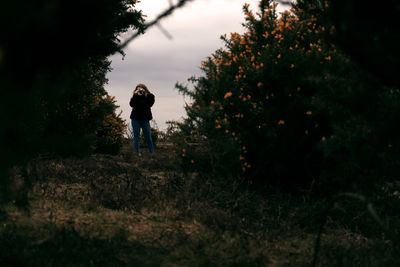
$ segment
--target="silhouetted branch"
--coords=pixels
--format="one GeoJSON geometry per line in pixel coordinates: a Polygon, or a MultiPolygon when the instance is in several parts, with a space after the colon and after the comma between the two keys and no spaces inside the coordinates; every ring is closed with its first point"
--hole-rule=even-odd
{"type": "MultiPolygon", "coordinates": [[[[170,15],[177,9],[182,7],[188,2],[193,1],[191,0],[179,0],[178,3],[174,4],[170,0],[170,7],[159,15],[152,21],[144,24],[144,30],[145,30],[155,25],[159,25],[158,26],[165,35],[169,38],[172,36],[163,29],[159,23],[162,19],[170,15]]],[[[125,48],[131,41],[138,37],[141,33],[139,32],[135,32],[134,34],[127,39],[120,45],[119,49],[121,50],[125,48]]]]}
{"type": "Polygon", "coordinates": [[[296,1],[291,0],[293,1],[289,0],[284,1],[286,0],[278,0],[279,3],[283,5],[290,5],[294,3],[296,1]]]}
{"type": "Polygon", "coordinates": [[[321,218],[321,221],[314,248],[314,252],[312,264],[311,266],[314,267],[316,266],[319,252],[321,244],[321,240],[323,229],[327,221],[328,216],[335,203],[335,199],[342,197],[346,197],[355,199],[366,204],[366,208],[371,216],[380,226],[385,232],[387,236],[392,238],[392,242],[398,247],[399,241],[397,234],[392,231],[383,221],[378,214],[374,208],[372,203],[364,196],[356,193],[340,193],[335,196],[329,201],[323,214],[321,218]]]}
{"type": "Polygon", "coordinates": [[[368,211],[372,218],[386,231],[390,230],[388,228],[381,219],[374,208],[371,202],[368,201],[366,197],[359,194],[353,193],[340,193],[342,194],[338,194],[338,197],[344,196],[345,197],[353,198],[365,203],[368,211]]]}
{"type": "Polygon", "coordinates": [[[162,26],[159,22],[157,25],[157,26],[160,30],[166,37],[167,38],[169,39],[173,39],[173,36],[163,27],[162,26]]]}
{"type": "Polygon", "coordinates": [[[315,241],[314,248],[314,253],[312,262],[311,266],[314,267],[316,266],[319,252],[321,244],[321,240],[324,227],[327,221],[327,219],[331,209],[332,209],[334,203],[333,199],[331,199],[327,201],[327,204],[323,213],[321,217],[321,219],[318,232],[317,237],[315,241]]]}

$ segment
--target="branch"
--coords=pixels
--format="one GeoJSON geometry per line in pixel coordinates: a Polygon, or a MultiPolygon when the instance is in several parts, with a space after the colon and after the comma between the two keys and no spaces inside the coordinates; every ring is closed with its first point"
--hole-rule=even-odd
{"type": "MultiPolygon", "coordinates": [[[[174,5],[171,0],[170,2],[170,7],[159,15],[153,21],[144,24],[144,28],[143,29],[144,31],[151,27],[155,25],[159,25],[160,29],[162,29],[160,26],[159,22],[164,18],[170,15],[177,9],[182,7],[188,2],[193,1],[191,0],[180,0],[174,5]]],[[[135,32],[134,34],[127,39],[119,46],[119,50],[121,50],[125,48],[129,43],[140,35],[140,32],[135,32]]],[[[165,34],[164,30],[163,33],[165,34]]]]}
{"type": "Polygon", "coordinates": [[[340,193],[336,195],[328,203],[325,212],[323,213],[321,222],[315,243],[314,248],[314,252],[312,264],[311,266],[314,267],[316,266],[321,240],[323,229],[325,225],[330,211],[335,203],[335,199],[342,197],[347,197],[359,200],[360,202],[364,202],[369,213],[376,223],[380,225],[387,237],[392,237],[391,240],[394,244],[397,250],[399,247],[400,241],[397,233],[388,227],[380,217],[374,208],[371,202],[369,202],[365,196],[355,193],[340,193]]]}
{"type": "Polygon", "coordinates": [[[296,1],[290,0],[278,0],[278,1],[280,4],[290,6],[291,5],[296,1]]]}
{"type": "Polygon", "coordinates": [[[162,26],[160,23],[155,24],[157,25],[157,26],[160,30],[166,37],[166,38],[171,40],[172,38],[173,40],[173,36],[163,27],[162,26]]]}

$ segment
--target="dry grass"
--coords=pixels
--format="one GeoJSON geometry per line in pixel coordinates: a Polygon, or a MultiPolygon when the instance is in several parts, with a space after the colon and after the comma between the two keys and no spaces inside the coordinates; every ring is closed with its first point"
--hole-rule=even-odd
{"type": "MultiPolygon", "coordinates": [[[[29,212],[11,205],[5,207],[7,218],[0,228],[0,250],[8,252],[0,257],[0,266],[22,265],[27,266],[85,266],[90,265],[115,266],[309,266],[312,260],[319,217],[324,206],[322,202],[307,201],[288,195],[277,193],[265,196],[248,189],[240,189],[233,183],[194,173],[183,174],[177,166],[170,146],[160,144],[155,157],[150,158],[145,154],[141,157],[134,156],[131,146],[125,146],[119,156],[96,155],[82,159],[39,160],[32,163],[25,174],[33,182],[28,194],[29,212]]],[[[344,214],[336,210],[329,219],[323,237],[317,266],[396,266],[399,261],[394,245],[388,237],[376,235],[368,236],[347,226],[337,219],[344,214]]],[[[15,177],[21,177],[21,173],[16,168],[15,177]]],[[[362,211],[353,216],[366,216],[362,211]]]]}

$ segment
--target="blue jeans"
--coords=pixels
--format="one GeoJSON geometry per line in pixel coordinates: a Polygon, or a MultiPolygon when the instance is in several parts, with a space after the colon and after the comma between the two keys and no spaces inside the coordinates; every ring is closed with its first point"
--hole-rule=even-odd
{"type": "Polygon", "coordinates": [[[151,155],[154,151],[153,142],[152,142],[150,126],[150,122],[147,120],[142,121],[138,120],[132,120],[132,126],[133,130],[134,138],[133,142],[135,151],[138,155],[140,152],[140,129],[142,129],[143,134],[149,150],[149,151],[151,155]]]}

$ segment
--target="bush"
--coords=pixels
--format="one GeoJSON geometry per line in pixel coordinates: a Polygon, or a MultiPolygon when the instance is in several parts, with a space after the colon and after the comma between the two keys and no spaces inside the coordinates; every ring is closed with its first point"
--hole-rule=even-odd
{"type": "Polygon", "coordinates": [[[200,157],[221,174],[243,177],[260,185],[277,185],[281,188],[293,191],[313,185],[323,194],[349,189],[354,185],[366,184],[365,189],[383,175],[394,177],[394,172],[388,172],[381,168],[389,163],[383,158],[388,157],[393,160],[398,153],[392,153],[395,141],[391,132],[396,132],[391,118],[381,116],[389,111],[399,115],[397,98],[392,98],[400,93],[398,88],[385,88],[334,44],[335,27],[326,16],[329,6],[327,1],[299,2],[289,10],[277,16],[276,4],[270,1],[260,1],[259,11],[254,15],[247,4],[243,8],[246,20],[244,34],[231,33],[230,37],[224,36],[225,49],[219,49],[201,65],[205,76],[189,79],[194,85],[193,89],[177,83],[178,90],[193,99],[192,104],[186,107],[187,117],[181,122],[172,123],[171,127],[178,138],[176,151],[180,154],[186,168],[196,169],[193,159],[201,151],[208,150],[200,157]],[[200,150],[188,138],[199,140],[205,145],[200,150]]]}
{"type": "Polygon", "coordinates": [[[108,107],[109,112],[105,113],[102,124],[99,127],[96,133],[97,138],[96,147],[96,152],[115,154],[119,152],[122,146],[124,141],[123,137],[126,125],[124,121],[120,116],[120,114],[116,114],[115,110],[117,107],[115,104],[115,97],[111,97],[107,95],[102,101],[104,106],[108,107]]]}

